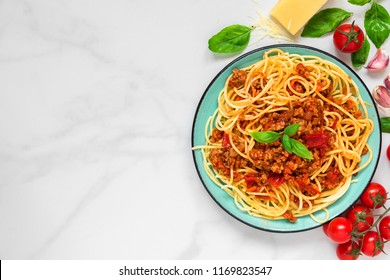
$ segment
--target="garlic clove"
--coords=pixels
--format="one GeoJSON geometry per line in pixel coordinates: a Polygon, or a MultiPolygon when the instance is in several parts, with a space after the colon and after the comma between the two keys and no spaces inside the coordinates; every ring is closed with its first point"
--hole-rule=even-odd
{"type": "Polygon", "coordinates": [[[379,117],[383,118],[386,117],[390,117],[390,108],[386,108],[381,106],[382,105],[376,104],[376,108],[378,109],[379,117]]]}
{"type": "Polygon", "coordinates": [[[390,108],[386,108],[381,106],[377,104],[376,106],[378,110],[380,117],[390,117],[390,108]]]}
{"type": "Polygon", "coordinates": [[[380,71],[384,69],[388,66],[389,62],[389,55],[387,51],[383,49],[378,49],[375,55],[365,68],[370,71],[380,71]]]}
{"type": "Polygon", "coordinates": [[[384,82],[384,84],[386,88],[390,90],[390,73],[385,77],[384,82]]]}
{"type": "Polygon", "coordinates": [[[376,103],[385,108],[390,108],[390,93],[388,89],[386,87],[382,86],[376,86],[373,91],[373,97],[376,103]]]}

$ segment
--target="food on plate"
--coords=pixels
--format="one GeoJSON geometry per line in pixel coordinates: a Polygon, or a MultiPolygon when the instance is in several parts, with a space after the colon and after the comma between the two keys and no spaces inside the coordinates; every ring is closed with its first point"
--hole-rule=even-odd
{"type": "Polygon", "coordinates": [[[314,220],[321,222],[312,214],[319,210],[324,210],[342,196],[352,186],[353,176],[366,167],[372,159],[372,150],[366,142],[374,128],[373,121],[368,118],[366,104],[362,99],[355,83],[342,69],[331,62],[318,57],[286,53],[279,49],[272,49],[264,53],[260,61],[241,69],[233,69],[218,97],[218,107],[205,126],[205,144],[193,148],[200,150],[204,159],[204,168],[210,178],[233,198],[237,206],[251,215],[268,219],[286,219],[294,223],[299,216],[311,215],[314,220]]]}

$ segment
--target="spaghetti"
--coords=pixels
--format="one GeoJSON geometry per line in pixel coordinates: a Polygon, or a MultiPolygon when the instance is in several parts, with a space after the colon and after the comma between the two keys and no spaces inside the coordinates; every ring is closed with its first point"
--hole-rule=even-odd
{"type": "Polygon", "coordinates": [[[204,167],[209,177],[232,197],[238,207],[251,215],[269,219],[287,219],[294,223],[299,216],[311,215],[313,219],[319,222],[313,213],[321,209],[327,213],[326,207],[332,204],[348,190],[355,175],[369,164],[372,158],[372,152],[367,142],[374,127],[373,123],[368,117],[366,106],[359,93],[357,85],[341,68],[331,62],[315,56],[305,56],[286,53],[279,49],[273,49],[264,53],[263,59],[245,68],[233,70],[218,97],[218,107],[207,123],[204,130],[206,145],[194,147],[201,150],[204,160],[204,167]],[[252,137],[254,132],[267,132],[283,134],[284,129],[295,124],[298,128],[289,138],[304,145],[311,154],[310,159],[304,158],[284,146],[282,137],[267,143],[258,142],[252,137]],[[368,153],[367,160],[362,161],[362,156],[368,153]]]}

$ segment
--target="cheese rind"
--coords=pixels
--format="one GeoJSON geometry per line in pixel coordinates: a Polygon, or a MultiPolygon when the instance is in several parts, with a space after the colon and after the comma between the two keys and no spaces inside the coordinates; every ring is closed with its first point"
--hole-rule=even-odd
{"type": "Polygon", "coordinates": [[[271,11],[270,15],[282,25],[289,33],[293,35],[297,34],[300,30],[309,20],[328,0],[280,0],[276,5],[271,11]]]}

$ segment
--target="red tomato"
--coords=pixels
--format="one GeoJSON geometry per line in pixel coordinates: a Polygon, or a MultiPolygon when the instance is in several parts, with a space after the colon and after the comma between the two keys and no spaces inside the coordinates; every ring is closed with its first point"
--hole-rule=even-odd
{"type": "Polygon", "coordinates": [[[314,133],[302,136],[302,137],[305,141],[305,144],[309,149],[314,148],[323,148],[327,146],[328,145],[329,137],[327,133],[323,132],[318,132],[314,133]]]}
{"type": "Polygon", "coordinates": [[[327,232],[330,239],[336,243],[340,243],[339,244],[348,242],[351,238],[351,232],[353,227],[351,221],[343,217],[338,217],[334,219],[329,223],[327,232]]]}
{"type": "Polygon", "coordinates": [[[337,27],[333,35],[333,41],[336,48],[342,52],[349,53],[353,53],[359,50],[363,46],[364,38],[364,33],[354,22],[351,24],[343,24],[337,27]]]}
{"type": "Polygon", "coordinates": [[[368,230],[372,225],[374,221],[374,216],[373,218],[372,212],[369,208],[365,206],[360,204],[356,204],[347,212],[346,217],[352,222],[353,226],[353,228],[357,230],[355,231],[362,232],[368,230]]]}
{"type": "Polygon", "coordinates": [[[244,174],[244,179],[246,182],[247,188],[249,188],[253,186],[257,186],[258,180],[259,182],[259,177],[255,174],[246,174],[245,176],[244,174]]]}
{"type": "Polygon", "coordinates": [[[272,174],[269,174],[268,179],[270,183],[273,187],[278,187],[286,181],[283,175],[274,173],[270,173],[272,174]]]}
{"type": "Polygon", "coordinates": [[[361,250],[361,251],[364,255],[373,257],[381,253],[383,249],[384,245],[383,241],[382,240],[376,231],[368,231],[364,236],[362,241],[361,250]]]}
{"type": "Polygon", "coordinates": [[[328,235],[328,229],[329,223],[324,224],[322,227],[323,231],[327,237],[328,235]]]}
{"type": "Polygon", "coordinates": [[[386,154],[387,152],[387,157],[390,161],[390,144],[387,148],[386,154]]]}
{"type": "Polygon", "coordinates": [[[230,148],[231,146],[229,135],[230,134],[225,133],[223,134],[222,143],[222,147],[225,148],[230,148]]]}
{"type": "Polygon", "coordinates": [[[357,260],[359,257],[359,245],[355,242],[351,240],[347,242],[342,244],[338,244],[336,250],[336,254],[339,260],[357,260]]]}
{"type": "Polygon", "coordinates": [[[380,234],[383,239],[390,240],[390,216],[387,216],[383,217],[379,224],[379,230],[380,234]]]}
{"type": "Polygon", "coordinates": [[[370,208],[378,208],[382,207],[385,203],[387,199],[387,195],[386,190],[381,184],[373,182],[371,182],[367,187],[361,196],[360,199],[363,205],[370,208]]]}

